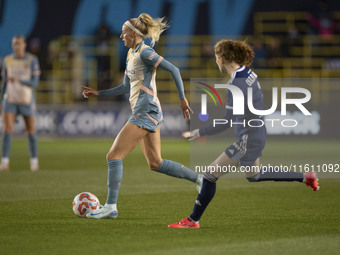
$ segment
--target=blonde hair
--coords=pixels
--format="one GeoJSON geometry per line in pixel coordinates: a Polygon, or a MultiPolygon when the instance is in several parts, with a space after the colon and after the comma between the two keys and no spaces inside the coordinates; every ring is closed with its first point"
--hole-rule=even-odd
{"type": "Polygon", "coordinates": [[[243,66],[249,67],[253,61],[255,55],[253,50],[246,42],[240,41],[236,41],[223,39],[216,43],[215,47],[214,45],[215,54],[222,57],[227,61],[230,62],[234,62],[240,65],[245,65],[243,66]]]}
{"type": "Polygon", "coordinates": [[[26,37],[24,35],[18,34],[12,37],[14,38],[11,39],[22,39],[26,44],[26,37]]]}
{"type": "Polygon", "coordinates": [[[151,38],[151,46],[154,46],[155,44],[159,39],[160,38],[160,34],[168,28],[169,28],[169,25],[165,19],[165,17],[153,19],[151,16],[145,13],[141,13],[138,18],[133,18],[129,19],[129,22],[135,27],[143,34],[145,38],[151,38]]]}

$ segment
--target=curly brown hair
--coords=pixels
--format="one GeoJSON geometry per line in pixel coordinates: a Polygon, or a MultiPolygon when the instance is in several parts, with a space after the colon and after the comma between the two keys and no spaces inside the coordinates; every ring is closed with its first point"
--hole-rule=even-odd
{"type": "Polygon", "coordinates": [[[255,55],[253,49],[246,43],[242,41],[236,41],[224,39],[216,43],[214,47],[215,53],[217,55],[222,57],[228,62],[234,62],[240,65],[245,65],[243,66],[249,67],[253,61],[255,55]]]}

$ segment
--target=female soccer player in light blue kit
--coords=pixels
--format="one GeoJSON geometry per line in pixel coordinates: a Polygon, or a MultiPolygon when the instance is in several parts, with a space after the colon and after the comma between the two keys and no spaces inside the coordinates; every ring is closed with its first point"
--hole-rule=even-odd
{"type": "MultiPolygon", "coordinates": [[[[256,171],[249,171],[245,173],[247,180],[251,182],[270,181],[295,181],[302,182],[311,187],[315,191],[319,190],[318,179],[314,171],[305,174],[296,172],[274,171],[271,168],[264,172],[260,167],[260,158],[265,145],[266,137],[266,129],[264,125],[255,124],[256,119],[259,123],[264,117],[252,113],[245,103],[245,110],[243,115],[233,115],[233,98],[229,89],[227,92],[227,104],[224,119],[228,120],[229,125],[208,126],[188,132],[183,133],[184,137],[192,140],[202,136],[217,134],[224,131],[230,127],[231,120],[235,123],[249,123],[248,120],[253,120],[252,125],[235,125],[235,132],[239,140],[225,149],[225,150],[210,166],[214,167],[219,166],[235,166],[250,167],[255,166],[256,171]]],[[[215,52],[216,62],[221,73],[228,73],[231,77],[228,83],[238,87],[242,91],[246,98],[248,98],[248,87],[252,87],[253,91],[252,102],[255,109],[262,110],[263,104],[263,100],[262,91],[258,81],[257,76],[249,67],[253,61],[254,53],[250,46],[241,41],[225,40],[221,40],[215,46],[215,52]]],[[[171,228],[200,228],[199,221],[205,210],[214,196],[216,189],[216,181],[227,172],[205,172],[202,187],[200,194],[197,196],[192,213],[188,218],[184,218],[179,222],[168,225],[171,228]]]]}
{"type": "Polygon", "coordinates": [[[117,200],[119,188],[122,179],[123,167],[122,160],[140,143],[150,169],[160,173],[179,178],[183,178],[197,184],[199,189],[202,183],[202,176],[182,165],[183,164],[161,158],[161,144],[160,131],[163,120],[163,116],[161,106],[157,96],[157,91],[155,79],[156,73],[156,68],[161,68],[171,73],[172,77],[175,82],[179,96],[181,109],[184,117],[190,119],[190,112],[191,110],[185,97],[183,83],[178,68],[173,65],[155,52],[152,48],[144,44],[143,38],[152,38],[151,44],[153,45],[159,38],[160,34],[169,27],[166,22],[161,18],[154,19],[147,14],[143,13],[137,18],[132,18],[125,22],[122,28],[122,33],[120,37],[123,41],[125,46],[130,48],[127,57],[124,81],[120,86],[111,89],[98,91],[85,87],[83,93],[84,97],[100,97],[130,93],[130,102],[132,114],[128,121],[119,133],[114,142],[107,156],[108,168],[108,194],[106,204],[97,210],[87,215],[88,218],[94,218],[98,219],[109,218],[116,218],[118,214],[117,207],[117,200]]]}
{"type": "Polygon", "coordinates": [[[1,90],[2,108],[3,131],[2,140],[2,157],[0,167],[1,171],[9,171],[9,161],[11,145],[11,135],[13,131],[16,115],[23,115],[28,136],[30,155],[30,161],[31,171],[36,171],[39,169],[37,148],[37,138],[35,132],[35,118],[36,106],[33,92],[33,88],[38,86],[40,74],[40,69],[37,57],[29,53],[26,53],[26,41],[24,36],[18,35],[13,37],[12,42],[13,54],[6,56],[3,63],[2,72],[2,92],[1,90]]]}

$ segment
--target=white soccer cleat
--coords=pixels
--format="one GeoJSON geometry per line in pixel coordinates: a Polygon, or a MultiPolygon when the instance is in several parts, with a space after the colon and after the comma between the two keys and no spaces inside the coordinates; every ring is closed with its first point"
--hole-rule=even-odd
{"type": "Polygon", "coordinates": [[[31,160],[30,158],[30,163],[31,171],[34,172],[39,170],[39,162],[37,158],[32,158],[31,160]]]}
{"type": "Polygon", "coordinates": [[[4,157],[1,159],[0,170],[1,171],[9,171],[9,158],[4,157]]]}
{"type": "Polygon", "coordinates": [[[118,215],[118,212],[116,208],[116,204],[112,205],[109,205],[105,204],[104,206],[100,205],[100,208],[92,211],[91,213],[87,214],[86,215],[87,218],[92,219],[116,219],[118,215]]]}
{"type": "Polygon", "coordinates": [[[196,186],[197,184],[196,188],[198,192],[199,193],[200,193],[202,188],[203,182],[203,174],[199,174],[199,176],[196,182],[196,186]]]}
{"type": "Polygon", "coordinates": [[[1,162],[0,167],[0,171],[9,171],[9,165],[7,162],[7,164],[3,162],[1,162]]]}

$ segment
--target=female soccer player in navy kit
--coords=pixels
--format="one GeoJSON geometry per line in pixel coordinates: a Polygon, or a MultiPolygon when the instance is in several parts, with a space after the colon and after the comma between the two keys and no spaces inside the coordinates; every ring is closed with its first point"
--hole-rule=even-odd
{"type": "Polygon", "coordinates": [[[155,52],[152,48],[144,44],[143,38],[152,38],[152,45],[159,40],[160,34],[169,27],[163,18],[154,19],[147,14],[143,13],[137,18],[132,18],[125,22],[122,28],[122,33],[120,37],[123,41],[125,46],[130,48],[127,57],[124,81],[120,86],[111,89],[98,91],[85,87],[83,93],[84,97],[100,97],[130,93],[130,102],[132,114],[126,124],[119,133],[114,142],[107,156],[108,168],[108,194],[106,204],[99,209],[87,215],[88,218],[94,218],[98,219],[109,218],[116,218],[118,214],[116,206],[119,188],[122,178],[123,168],[122,161],[127,155],[131,151],[140,143],[150,169],[162,173],[175,177],[186,179],[197,184],[200,189],[202,182],[202,176],[185,167],[179,163],[164,159],[161,156],[160,128],[163,121],[163,116],[161,106],[157,96],[157,92],[155,80],[157,66],[171,73],[172,77],[175,82],[179,96],[181,109],[184,117],[190,119],[190,114],[191,110],[185,97],[183,83],[178,68],[173,65],[155,52]]]}
{"type": "Polygon", "coordinates": [[[13,131],[16,115],[22,115],[24,119],[28,136],[30,155],[30,159],[31,171],[37,171],[39,168],[37,146],[37,138],[35,132],[35,119],[36,105],[34,97],[33,88],[38,86],[40,75],[40,70],[38,58],[30,53],[26,53],[26,41],[25,37],[21,35],[17,35],[12,38],[12,42],[13,54],[6,56],[3,63],[2,70],[2,88],[1,92],[2,108],[3,131],[2,140],[2,157],[0,167],[0,171],[9,171],[9,161],[11,145],[11,136],[13,131]]]}
{"type": "MultiPolygon", "coordinates": [[[[260,167],[260,158],[265,145],[266,135],[266,129],[264,125],[255,124],[256,118],[260,121],[264,117],[252,114],[245,103],[245,110],[243,115],[233,115],[233,98],[231,93],[228,89],[226,110],[224,118],[231,124],[231,120],[235,123],[247,123],[252,119],[252,126],[243,125],[235,125],[235,132],[239,140],[228,147],[224,151],[210,166],[242,166],[246,167],[257,166],[257,171],[252,171],[246,172],[246,177],[249,182],[270,181],[295,181],[304,182],[307,186],[311,186],[314,191],[319,190],[318,181],[315,172],[304,173],[278,171],[278,172],[269,169],[269,171],[261,171],[260,167]]],[[[221,73],[228,73],[231,77],[228,83],[238,87],[248,99],[247,88],[251,86],[253,90],[252,102],[255,109],[262,110],[263,98],[261,88],[256,75],[249,67],[253,61],[254,53],[250,46],[241,41],[225,40],[221,40],[214,46],[215,52],[216,62],[221,73]]],[[[188,218],[184,218],[179,222],[169,225],[170,228],[200,228],[199,221],[206,208],[214,196],[216,188],[216,181],[227,172],[206,172],[204,175],[202,189],[195,202],[192,214],[188,218]]],[[[229,125],[219,125],[215,127],[211,125],[188,132],[183,133],[184,137],[192,140],[202,136],[218,134],[231,126],[229,125]]]]}

